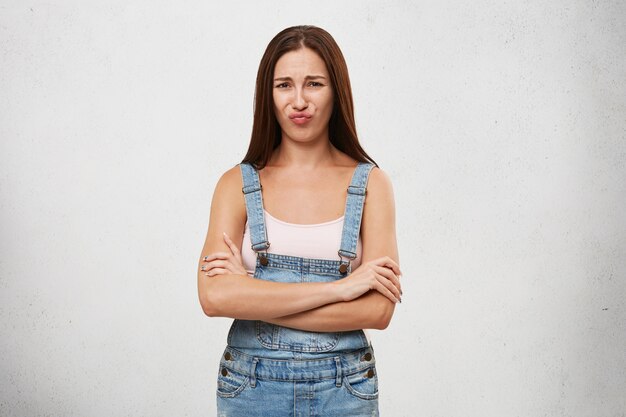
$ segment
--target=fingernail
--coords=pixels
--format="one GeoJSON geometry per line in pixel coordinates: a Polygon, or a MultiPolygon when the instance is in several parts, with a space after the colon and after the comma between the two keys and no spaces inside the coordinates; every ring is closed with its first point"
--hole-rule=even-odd
{"type": "Polygon", "coordinates": [[[403,303],[402,302],[401,298],[398,299],[399,303],[403,303]]]}
{"type": "Polygon", "coordinates": [[[400,294],[403,295],[403,291],[401,290],[400,289],[400,294]]]}
{"type": "Polygon", "coordinates": [[[206,261],[208,258],[208,256],[204,256],[203,260],[206,261]]]}

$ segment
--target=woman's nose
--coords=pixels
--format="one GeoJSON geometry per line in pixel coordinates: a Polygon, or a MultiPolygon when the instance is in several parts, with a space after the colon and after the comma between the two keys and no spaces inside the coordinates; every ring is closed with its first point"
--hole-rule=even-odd
{"type": "Polygon", "coordinates": [[[292,100],[292,108],[300,110],[306,108],[308,105],[303,89],[297,88],[295,88],[294,96],[292,100]]]}

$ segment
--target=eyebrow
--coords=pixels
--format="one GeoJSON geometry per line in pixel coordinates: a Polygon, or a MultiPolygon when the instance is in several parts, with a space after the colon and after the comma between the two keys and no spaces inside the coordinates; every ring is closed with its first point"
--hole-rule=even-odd
{"type": "MultiPolygon", "coordinates": [[[[325,79],[327,78],[321,75],[308,75],[304,78],[307,79],[325,79]]],[[[274,79],[274,81],[291,81],[292,79],[293,78],[286,76],[288,77],[279,77],[274,79]]]]}

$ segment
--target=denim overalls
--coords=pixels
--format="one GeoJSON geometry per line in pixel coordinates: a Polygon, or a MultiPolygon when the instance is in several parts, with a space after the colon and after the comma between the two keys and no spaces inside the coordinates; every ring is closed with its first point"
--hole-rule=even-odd
{"type": "MultiPolygon", "coordinates": [[[[284,327],[261,321],[234,319],[228,334],[227,345],[220,360],[217,383],[217,409],[219,417],[293,417],[334,416],[378,416],[378,382],[373,349],[362,330],[339,332],[312,332],[284,327]]],[[[355,258],[369,173],[374,165],[360,162],[355,170],[347,194],[344,223],[337,260],[296,257],[266,252],[270,245],[265,226],[261,187],[258,172],[250,163],[240,163],[252,249],[257,253],[254,278],[277,282],[330,282],[346,277],[351,271],[350,260],[355,258]]]]}

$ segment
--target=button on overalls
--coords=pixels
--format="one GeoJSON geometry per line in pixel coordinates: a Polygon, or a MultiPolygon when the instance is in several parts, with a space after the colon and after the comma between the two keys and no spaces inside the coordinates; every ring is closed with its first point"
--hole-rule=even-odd
{"type": "MultiPolygon", "coordinates": [[[[234,319],[228,334],[227,345],[220,360],[217,384],[217,408],[219,417],[293,417],[334,416],[378,416],[378,382],[373,348],[368,342],[363,330],[336,332],[313,332],[289,328],[257,320],[234,319]]],[[[270,245],[266,231],[261,186],[257,170],[249,163],[240,163],[252,249],[257,253],[254,278],[270,281],[291,283],[310,282],[329,282],[344,278],[352,271],[350,261],[355,258],[369,173],[374,165],[361,162],[355,169],[347,193],[344,222],[337,260],[305,258],[266,252],[270,245]]]]}

